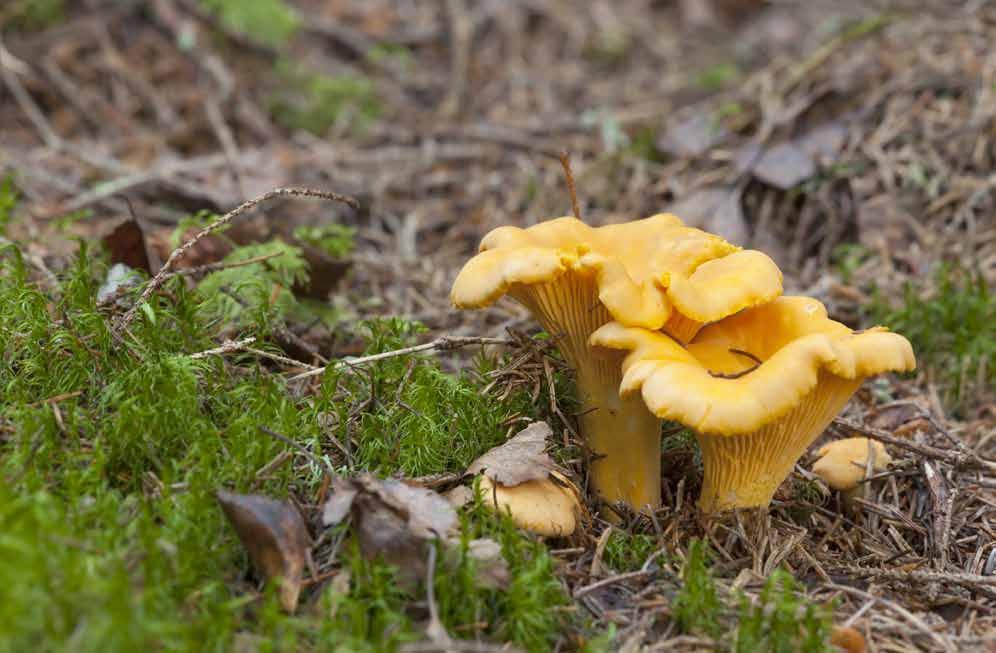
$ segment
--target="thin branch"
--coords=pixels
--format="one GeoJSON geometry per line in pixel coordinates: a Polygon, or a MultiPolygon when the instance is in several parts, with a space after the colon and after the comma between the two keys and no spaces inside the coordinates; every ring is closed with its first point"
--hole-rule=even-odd
{"type": "Polygon", "coordinates": [[[996,472],[996,463],[982,458],[973,452],[956,452],[919,444],[907,439],[895,437],[886,431],[865,425],[859,424],[843,418],[835,418],[833,422],[834,427],[871,438],[921,455],[931,459],[942,460],[950,464],[958,466],[981,468],[990,472],[996,472]]]}
{"type": "Polygon", "coordinates": [[[577,599],[597,589],[620,582],[633,579],[642,578],[653,575],[657,573],[657,569],[647,569],[619,574],[590,584],[575,590],[572,598],[577,599]]]}
{"type": "Polygon", "coordinates": [[[207,358],[211,356],[220,355],[241,351],[248,345],[256,341],[256,337],[252,336],[239,341],[234,341],[228,340],[224,342],[218,347],[195,353],[188,357],[194,360],[207,358]]]}
{"type": "Polygon", "coordinates": [[[119,336],[132,321],[138,310],[165,281],[179,259],[204,238],[220,230],[238,216],[273,198],[286,196],[311,197],[341,202],[355,209],[359,209],[359,202],[353,198],[335,193],[307,188],[277,188],[245,202],[212,223],[172,252],[158,273],[151,279],[137,302],[123,315],[115,326],[114,333],[119,336]]]}
{"type": "Polygon", "coordinates": [[[284,252],[275,252],[239,261],[229,262],[219,262],[207,264],[195,267],[187,268],[168,273],[167,279],[179,276],[192,276],[217,271],[241,267],[263,262],[284,255],[284,252]]]}
{"type": "Polygon", "coordinates": [[[564,171],[571,201],[573,214],[578,220],[582,219],[577,195],[574,177],[571,166],[569,153],[562,151],[559,155],[559,159],[564,171]]]}
{"type": "Polygon", "coordinates": [[[262,432],[292,447],[307,458],[309,461],[325,470],[329,477],[334,479],[337,475],[335,471],[329,463],[319,458],[312,453],[304,446],[288,437],[262,425],[256,427],[262,432]]]}
{"type": "Polygon", "coordinates": [[[289,381],[294,381],[320,375],[330,368],[351,367],[396,357],[432,350],[446,351],[473,345],[509,345],[514,344],[513,340],[491,337],[477,337],[443,336],[427,343],[367,356],[354,358],[348,358],[335,361],[326,366],[316,368],[290,378],[289,381]]]}

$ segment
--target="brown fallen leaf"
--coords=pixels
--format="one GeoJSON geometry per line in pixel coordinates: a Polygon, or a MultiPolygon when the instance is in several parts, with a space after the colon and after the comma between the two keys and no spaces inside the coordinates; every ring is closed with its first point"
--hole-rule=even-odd
{"type": "Polygon", "coordinates": [[[546,422],[539,421],[533,423],[503,444],[493,448],[475,460],[467,469],[467,474],[485,473],[491,479],[505,486],[513,486],[532,480],[546,479],[551,471],[557,468],[551,457],[545,452],[547,438],[552,435],[552,430],[546,422]]]}
{"type": "Polygon", "coordinates": [[[798,146],[820,164],[825,165],[832,163],[837,157],[847,138],[848,130],[844,125],[836,123],[825,123],[810,130],[797,140],[798,146]]]}
{"type": "Polygon", "coordinates": [[[398,581],[412,586],[426,574],[426,548],[435,538],[445,540],[457,534],[458,519],[455,510],[445,498],[430,489],[411,485],[396,479],[380,480],[368,473],[352,478],[337,478],[332,483],[333,492],[323,509],[323,521],[326,526],[338,525],[350,515],[362,554],[369,559],[379,558],[399,568],[398,581]]]}
{"type": "Polygon", "coordinates": [[[246,549],[257,572],[267,580],[280,578],[279,596],[282,608],[289,613],[295,612],[302,583],[304,568],[311,542],[306,526],[297,509],[292,504],[257,495],[241,495],[221,490],[216,493],[216,498],[246,549]]]}
{"type": "Polygon", "coordinates": [[[316,299],[325,300],[331,292],[335,290],[352,265],[350,260],[334,258],[319,249],[297,241],[291,241],[294,245],[300,248],[303,256],[308,265],[308,281],[294,285],[293,291],[297,294],[316,299]]]}
{"type": "Polygon", "coordinates": [[[679,122],[671,123],[663,134],[656,140],[657,149],[674,156],[685,157],[695,157],[703,154],[723,141],[729,134],[724,127],[710,116],[701,112],[694,114],[679,122]]]}
{"type": "Polygon", "coordinates": [[[750,171],[758,180],[782,190],[790,189],[815,175],[817,168],[812,156],[794,142],[784,142],[762,150],[754,143],[743,146],[736,156],[737,168],[742,171],[750,171]]]}
{"type": "Polygon", "coordinates": [[[151,275],[157,273],[161,265],[161,260],[157,252],[150,245],[144,229],[136,218],[129,218],[121,222],[103,237],[103,242],[110,254],[111,263],[121,263],[133,269],[140,269],[151,275]]]}
{"type": "MultiPolygon", "coordinates": [[[[454,566],[460,562],[460,543],[458,539],[458,520],[455,510],[447,499],[433,490],[395,479],[380,480],[368,473],[354,478],[338,478],[332,482],[333,492],[323,508],[323,522],[328,526],[340,524],[350,517],[362,554],[369,559],[379,558],[398,567],[398,581],[412,588],[427,575],[428,548],[435,542],[441,542],[445,565],[454,566]]],[[[466,554],[474,560],[479,582],[486,587],[504,588],[508,584],[509,572],[499,544],[491,539],[484,538],[470,541],[466,554]]]]}

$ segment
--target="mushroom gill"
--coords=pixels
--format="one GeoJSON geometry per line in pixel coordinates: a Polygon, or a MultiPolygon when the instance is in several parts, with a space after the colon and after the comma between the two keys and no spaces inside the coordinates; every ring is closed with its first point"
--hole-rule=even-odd
{"type": "Polygon", "coordinates": [[[704,476],[699,505],[705,511],[767,505],[800,456],[840,411],[867,376],[889,371],[907,371],[916,367],[912,348],[906,338],[877,327],[860,333],[828,318],[823,304],[807,297],[780,297],[772,302],[746,310],[703,328],[687,347],[658,332],[611,323],[597,330],[590,340],[594,346],[629,351],[623,363],[623,380],[619,390],[623,397],[641,396],[651,412],[661,418],[677,421],[695,430],[702,452],[704,476]]]}
{"type": "Polygon", "coordinates": [[[458,308],[483,308],[507,294],[525,306],[555,340],[560,351],[576,373],[581,410],[580,429],[593,453],[591,476],[593,489],[608,503],[622,501],[636,510],[660,505],[660,421],[636,398],[619,397],[622,354],[606,351],[593,355],[587,342],[592,332],[613,319],[623,325],[663,331],[680,342],[688,342],[704,324],[768,301],[781,294],[781,274],[771,259],[758,251],[744,251],[717,236],[686,226],[674,215],[660,214],[641,220],[595,228],[569,216],[550,220],[526,229],[505,226],[491,231],[482,241],[479,254],[468,261],[456,279],[450,297],[458,308]]]}

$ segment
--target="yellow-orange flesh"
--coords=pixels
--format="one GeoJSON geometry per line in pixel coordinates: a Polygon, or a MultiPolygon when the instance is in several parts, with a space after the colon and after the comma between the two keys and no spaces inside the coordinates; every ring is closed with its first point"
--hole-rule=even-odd
{"type": "Polygon", "coordinates": [[[701,449],[704,469],[703,486],[699,501],[700,508],[707,513],[734,508],[767,507],[778,488],[791,472],[796,462],[846,404],[861,384],[862,379],[845,379],[824,371],[820,373],[816,388],[787,414],[752,433],[736,435],[699,434],[697,438],[701,449]]]}
{"type": "MultiPolygon", "coordinates": [[[[609,313],[598,299],[597,285],[591,275],[569,274],[547,283],[516,286],[508,293],[528,308],[554,340],[566,360],[576,372],[578,397],[580,404],[579,426],[593,457],[590,473],[591,487],[601,500],[611,503],[623,502],[635,510],[657,509],[660,505],[661,487],[661,420],[651,414],[640,397],[620,398],[619,387],[622,377],[622,353],[608,351],[592,352],[587,339],[599,327],[611,320],[609,313]]],[[[666,328],[675,328],[678,339],[689,339],[701,325],[676,313],[666,328]]]]}

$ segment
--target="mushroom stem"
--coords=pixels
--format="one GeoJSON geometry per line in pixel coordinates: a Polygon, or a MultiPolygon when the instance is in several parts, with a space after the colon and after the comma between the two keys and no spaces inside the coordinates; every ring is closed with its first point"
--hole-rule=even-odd
{"type": "Polygon", "coordinates": [[[698,506],[705,512],[714,512],[728,509],[759,507],[768,505],[777,489],[789,474],[796,462],[844,406],[864,379],[846,379],[821,370],[816,389],[788,413],[756,431],[741,435],[699,434],[697,438],[701,449],[704,470],[703,485],[698,506]]]}
{"type": "MultiPolygon", "coordinates": [[[[652,414],[639,397],[620,399],[619,388],[622,378],[621,362],[624,356],[621,352],[593,353],[587,341],[595,330],[611,320],[610,314],[598,298],[598,289],[593,275],[569,274],[551,282],[517,287],[508,293],[528,309],[554,339],[561,353],[576,373],[578,398],[581,405],[579,424],[582,436],[592,451],[591,487],[603,501],[611,503],[623,501],[635,510],[655,509],[660,506],[661,484],[661,420],[652,414]]],[[[691,332],[699,325],[687,319],[682,325],[691,332]]]]}
{"type": "Polygon", "coordinates": [[[660,507],[661,487],[661,420],[648,411],[640,396],[621,399],[618,390],[621,381],[620,362],[611,362],[615,375],[578,374],[578,390],[582,413],[579,420],[581,431],[590,449],[593,457],[590,474],[592,488],[602,500],[609,503],[624,502],[635,510],[652,511],[660,507]]]}

